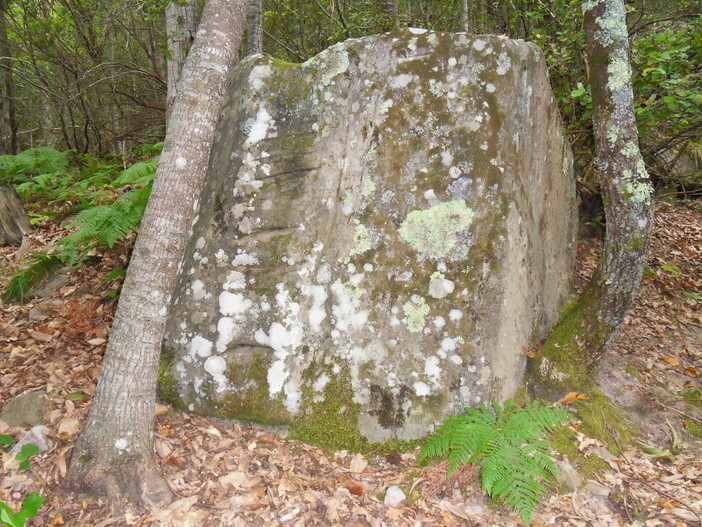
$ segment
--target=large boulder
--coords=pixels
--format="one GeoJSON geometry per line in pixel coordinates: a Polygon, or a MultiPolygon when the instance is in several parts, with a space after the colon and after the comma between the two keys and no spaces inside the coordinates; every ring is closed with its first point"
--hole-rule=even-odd
{"type": "Polygon", "coordinates": [[[296,436],[342,446],[364,437],[373,441],[419,438],[445,416],[486,400],[511,397],[522,380],[527,350],[550,330],[569,286],[574,255],[576,213],[572,159],[548,80],[545,61],[537,45],[494,36],[474,36],[407,29],[337,44],[300,66],[256,55],[237,66],[217,131],[208,174],[169,315],[160,380],[161,393],[172,402],[199,413],[292,424],[296,436]]]}

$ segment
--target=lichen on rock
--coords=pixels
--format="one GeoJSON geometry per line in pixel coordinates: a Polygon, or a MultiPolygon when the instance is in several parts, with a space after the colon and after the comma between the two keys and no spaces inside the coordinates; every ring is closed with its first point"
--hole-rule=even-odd
{"type": "Polygon", "coordinates": [[[299,438],[357,449],[371,441],[418,439],[447,415],[484,400],[511,397],[525,369],[522,349],[543,336],[555,318],[568,285],[574,252],[575,212],[571,158],[553,101],[542,95],[550,90],[543,57],[534,45],[496,37],[459,35],[405,29],[337,44],[300,66],[257,55],[244,60],[236,67],[216,134],[209,171],[169,315],[163,353],[162,392],[182,406],[198,413],[291,425],[299,438]]]}

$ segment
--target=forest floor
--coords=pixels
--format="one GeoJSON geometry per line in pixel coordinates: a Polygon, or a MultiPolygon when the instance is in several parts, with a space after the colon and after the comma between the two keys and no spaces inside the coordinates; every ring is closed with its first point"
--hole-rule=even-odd
{"type": "MultiPolygon", "coordinates": [[[[387,454],[335,452],[286,439],[284,431],[244,423],[217,421],[157,407],[155,445],[164,473],[178,501],[159,513],[111,515],[109,505],[97,498],[70,496],[62,487],[72,447],[90,406],[121,280],[105,281],[114,267],[126,264],[127,246],[100,254],[80,268],[57,274],[27,305],[0,304],[0,407],[22,391],[41,390],[47,392],[48,408],[43,422],[49,429],[50,449],[32,457],[30,471],[19,471],[13,458],[4,453],[0,485],[0,499],[17,511],[28,492],[37,492],[48,499],[29,525],[95,527],[133,525],[218,526],[383,526],[522,525],[520,518],[483,497],[475,472],[468,467],[446,482],[445,465],[417,466],[417,452],[387,454]],[[383,504],[384,491],[395,484],[409,497],[394,508],[383,504]]],[[[622,411],[641,442],[669,451],[668,455],[651,460],[642,449],[624,443],[618,433],[621,423],[608,423],[600,438],[587,437],[574,425],[572,453],[556,455],[562,466],[579,465],[579,460],[596,457],[601,467],[572,492],[562,484],[538,507],[531,525],[614,526],[667,526],[702,525],[702,400],[702,219],[702,207],[698,204],[658,204],[654,242],[642,289],[602,368],[599,386],[622,411]]],[[[28,254],[45,249],[64,233],[49,222],[31,233],[29,247],[0,249],[0,280],[6,279],[28,254]]],[[[591,239],[580,244],[577,273],[581,286],[595,268],[600,250],[591,239]]],[[[20,439],[29,427],[10,428],[0,420],[0,432],[20,439]]],[[[589,401],[578,401],[579,408],[587,407],[589,401]]]]}

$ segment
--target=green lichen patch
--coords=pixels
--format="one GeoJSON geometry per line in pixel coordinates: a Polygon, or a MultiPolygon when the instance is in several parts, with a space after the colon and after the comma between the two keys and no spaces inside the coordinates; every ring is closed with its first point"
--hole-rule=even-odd
{"type": "Polygon", "coordinates": [[[429,314],[430,308],[425,299],[421,297],[406,302],[403,306],[403,311],[407,320],[407,327],[409,332],[414,333],[423,331],[425,324],[425,317],[429,314]]]}
{"type": "Polygon", "coordinates": [[[356,226],[354,233],[354,247],[351,253],[355,255],[361,254],[371,249],[372,245],[368,230],[366,226],[362,224],[356,226]]]}
{"type": "Polygon", "coordinates": [[[456,200],[438,204],[426,210],[417,210],[410,212],[400,226],[399,233],[403,240],[417,251],[430,258],[438,259],[445,258],[458,243],[458,234],[467,229],[473,221],[474,213],[467,205],[465,200],[456,200]]]}

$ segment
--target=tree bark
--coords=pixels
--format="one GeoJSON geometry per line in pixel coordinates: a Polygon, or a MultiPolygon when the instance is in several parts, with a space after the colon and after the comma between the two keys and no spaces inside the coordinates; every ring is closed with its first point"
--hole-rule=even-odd
{"type": "Polygon", "coordinates": [[[133,504],[160,506],[171,500],[171,493],[159,469],[153,450],[153,425],[156,385],[160,349],[167,310],[174,286],[178,265],[183,255],[207,165],[216,123],[244,28],[247,1],[243,0],[207,0],[200,28],[183,70],[181,82],[167,130],[166,140],[149,202],[140,229],[126,277],[90,413],[73,451],[68,481],[72,490],[103,494],[118,502],[123,498],[133,504]]]}
{"type": "Polygon", "coordinates": [[[202,12],[201,5],[198,0],[190,0],[189,2],[177,1],[169,2],[165,11],[167,43],[169,53],[167,61],[167,103],[166,110],[167,120],[170,115],[175,97],[177,93],[179,80],[190,48],[194,40],[202,12]]]}
{"type": "Polygon", "coordinates": [[[9,245],[16,246],[21,245],[24,234],[32,230],[30,219],[23,206],[21,199],[12,185],[8,184],[0,186],[0,246],[5,246],[9,245]]]}
{"type": "Polygon", "coordinates": [[[460,11],[460,21],[461,31],[466,32],[470,32],[469,15],[468,4],[468,0],[461,0],[460,11]]]}
{"type": "Polygon", "coordinates": [[[388,15],[392,20],[395,28],[400,28],[400,22],[398,4],[397,0],[381,0],[382,7],[388,15]]]}
{"type": "Polygon", "coordinates": [[[251,55],[261,53],[263,52],[262,37],[262,21],[263,9],[262,0],[251,0],[249,5],[247,17],[247,55],[251,55]]]}
{"type": "Polygon", "coordinates": [[[593,118],[596,146],[596,161],[605,205],[606,227],[603,258],[594,276],[572,311],[562,320],[539,350],[531,365],[536,388],[553,393],[559,390],[590,387],[594,381],[593,369],[599,364],[609,343],[616,334],[638,291],[649,248],[653,222],[653,189],[638,146],[638,135],[634,113],[628,35],[623,0],[584,0],[582,4],[587,41],[587,57],[591,74],[592,96],[594,111],[593,118]]]}
{"type": "Polygon", "coordinates": [[[3,96],[0,105],[0,133],[3,139],[8,138],[3,142],[2,149],[2,153],[14,155],[19,153],[18,138],[18,126],[16,116],[15,89],[14,86],[12,61],[10,44],[7,34],[7,22],[6,18],[7,4],[7,0],[0,0],[0,69],[2,73],[3,96]]]}

